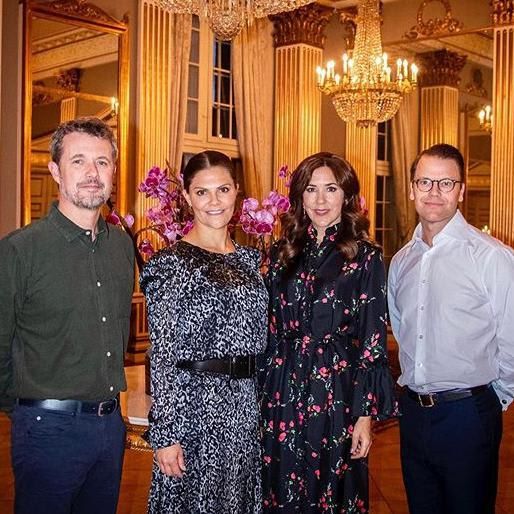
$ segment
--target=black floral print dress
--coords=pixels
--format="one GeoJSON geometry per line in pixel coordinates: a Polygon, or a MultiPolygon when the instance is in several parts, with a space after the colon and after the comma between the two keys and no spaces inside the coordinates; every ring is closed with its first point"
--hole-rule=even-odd
{"type": "Polygon", "coordinates": [[[315,231],[311,226],[307,245],[294,271],[287,277],[281,266],[272,258],[269,274],[271,311],[270,316],[270,334],[262,380],[263,484],[263,511],[270,513],[368,513],[368,488],[367,459],[350,460],[351,438],[354,424],[359,416],[371,416],[375,419],[383,419],[397,414],[393,383],[387,363],[386,344],[387,325],[385,271],[380,251],[367,242],[360,242],[357,256],[350,263],[344,260],[334,242],[335,227],[328,228],[323,242],[317,246],[315,231]]]}
{"type": "Polygon", "coordinates": [[[147,299],[148,320],[152,345],[151,356],[151,373],[152,405],[150,416],[149,440],[154,450],[180,442],[184,451],[186,468],[183,478],[169,477],[162,473],[154,461],[149,499],[149,513],[156,514],[259,514],[262,509],[261,482],[261,451],[259,441],[259,411],[255,378],[233,379],[212,373],[178,369],[175,364],[180,360],[203,360],[261,353],[265,348],[268,295],[259,271],[260,255],[258,251],[236,245],[236,252],[225,255],[210,252],[180,240],[174,245],[159,252],[145,267],[140,277],[142,289],[147,299]]]}

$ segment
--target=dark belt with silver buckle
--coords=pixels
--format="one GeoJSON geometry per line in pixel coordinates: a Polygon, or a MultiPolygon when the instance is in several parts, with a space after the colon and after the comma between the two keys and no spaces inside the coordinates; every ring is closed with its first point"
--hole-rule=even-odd
{"type": "Polygon", "coordinates": [[[119,406],[119,397],[105,401],[93,402],[74,400],[68,400],[46,399],[42,400],[24,399],[18,399],[17,404],[21,406],[26,406],[39,408],[48,410],[70,412],[77,414],[81,413],[94,414],[98,416],[102,416],[110,414],[117,410],[119,406]]]}
{"type": "Polygon", "coordinates": [[[406,387],[406,394],[412,399],[418,402],[421,407],[432,407],[438,403],[455,401],[467,398],[481,393],[488,389],[490,385],[483,385],[470,388],[458,389],[424,394],[418,393],[406,387]]]}
{"type": "Polygon", "coordinates": [[[183,360],[176,363],[177,368],[203,372],[209,372],[226,375],[233,379],[250,378],[255,375],[255,355],[251,355],[247,356],[230,357],[219,359],[212,359],[200,361],[187,361],[183,360]]]}

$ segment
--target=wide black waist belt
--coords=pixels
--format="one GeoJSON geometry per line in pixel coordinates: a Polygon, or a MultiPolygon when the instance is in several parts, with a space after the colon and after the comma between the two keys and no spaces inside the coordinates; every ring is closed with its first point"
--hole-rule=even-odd
{"type": "Polygon", "coordinates": [[[461,389],[456,389],[445,391],[424,394],[418,393],[406,387],[406,394],[412,399],[418,402],[423,407],[432,407],[438,403],[455,401],[467,398],[481,393],[488,389],[488,385],[475,386],[477,387],[461,389]]]}
{"type": "Polygon", "coordinates": [[[68,400],[46,399],[42,400],[24,399],[18,399],[17,404],[21,406],[27,406],[40,408],[48,410],[70,412],[78,414],[79,413],[94,414],[98,416],[102,416],[110,414],[117,410],[119,406],[119,397],[105,401],[95,402],[90,402],[75,400],[68,400]]]}
{"type": "Polygon", "coordinates": [[[235,379],[250,378],[255,375],[255,355],[251,355],[247,356],[228,357],[220,359],[212,359],[200,361],[178,361],[176,366],[182,369],[223,374],[235,379]]]}

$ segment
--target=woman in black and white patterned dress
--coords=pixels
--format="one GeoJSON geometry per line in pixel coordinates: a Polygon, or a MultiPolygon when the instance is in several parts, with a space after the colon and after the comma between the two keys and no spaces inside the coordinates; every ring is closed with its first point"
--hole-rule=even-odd
{"type": "Polygon", "coordinates": [[[141,286],[147,300],[148,318],[152,345],[151,364],[152,407],[150,414],[149,439],[155,453],[148,512],[156,514],[254,514],[261,513],[260,454],[254,356],[263,351],[266,338],[267,294],[259,272],[259,251],[236,245],[230,238],[227,227],[233,213],[237,192],[234,170],[229,158],[219,152],[207,151],[192,157],[184,171],[184,196],[194,212],[194,228],[181,240],[152,258],[141,273],[141,286]]]}

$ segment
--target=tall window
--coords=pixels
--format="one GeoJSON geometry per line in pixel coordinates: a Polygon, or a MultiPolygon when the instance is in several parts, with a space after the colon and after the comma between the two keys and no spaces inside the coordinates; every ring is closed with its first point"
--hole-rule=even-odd
{"type": "Polygon", "coordinates": [[[390,145],[391,139],[390,135],[391,133],[390,121],[379,123],[377,129],[377,166],[375,215],[376,222],[375,237],[378,243],[382,246],[386,263],[389,263],[396,250],[396,236],[394,228],[395,220],[393,180],[391,173],[391,149],[390,145]]]}
{"type": "Polygon", "coordinates": [[[212,149],[221,151],[233,158],[239,158],[239,149],[237,138],[232,70],[232,42],[217,40],[206,23],[194,14],[192,24],[192,34],[189,62],[189,77],[187,111],[186,132],[184,140],[184,154],[192,154],[205,149],[212,149]]]}

